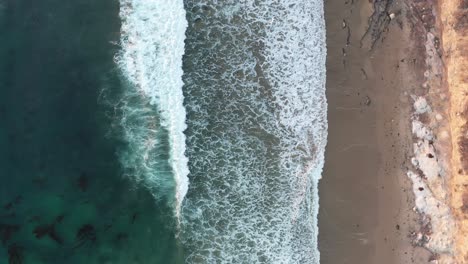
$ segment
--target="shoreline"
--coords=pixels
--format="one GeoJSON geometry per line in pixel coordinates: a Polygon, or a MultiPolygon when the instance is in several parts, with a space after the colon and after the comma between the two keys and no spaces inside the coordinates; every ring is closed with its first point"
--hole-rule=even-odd
{"type": "Polygon", "coordinates": [[[449,143],[436,133],[446,134],[447,122],[442,121],[445,114],[447,94],[440,99],[443,88],[442,62],[438,58],[441,53],[439,27],[437,23],[435,5],[432,1],[379,1],[373,4],[366,1],[329,2],[325,6],[328,54],[327,63],[327,94],[329,106],[329,136],[323,178],[320,183],[319,246],[323,263],[425,263],[441,259],[441,253],[451,245],[441,226],[447,221],[439,221],[439,236],[432,226],[431,217],[421,213],[435,212],[435,216],[442,216],[447,210],[435,204],[448,197],[441,192],[434,197],[434,207],[427,210],[427,204],[421,205],[421,193],[432,197],[430,190],[438,188],[443,190],[445,182],[440,175],[451,171],[446,163],[449,143]],[[429,181],[421,173],[435,176],[433,181],[429,181]],[[424,138],[433,132],[438,140],[424,138]],[[431,253],[426,248],[437,249],[431,253]],[[421,187],[424,181],[428,188],[421,187]]]}
{"type": "Polygon", "coordinates": [[[323,179],[320,186],[321,197],[319,246],[324,263],[422,263],[459,264],[468,262],[468,152],[468,75],[466,71],[468,64],[468,2],[439,0],[417,1],[380,0],[362,3],[347,0],[344,4],[326,2],[327,40],[330,55],[327,61],[327,94],[329,102],[329,137],[323,179]],[[353,33],[363,36],[360,40],[353,33]]]}

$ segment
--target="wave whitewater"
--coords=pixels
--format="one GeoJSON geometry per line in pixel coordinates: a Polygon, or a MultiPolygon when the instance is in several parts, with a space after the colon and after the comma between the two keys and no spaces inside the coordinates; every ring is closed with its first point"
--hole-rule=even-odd
{"type": "Polygon", "coordinates": [[[184,60],[184,84],[185,104],[188,115],[187,152],[190,162],[190,188],[185,199],[182,214],[182,230],[181,239],[186,249],[187,263],[319,263],[317,244],[318,183],[323,165],[327,131],[325,87],[325,30],[322,0],[291,0],[287,1],[257,0],[201,0],[184,2],[189,23],[184,60]]]}
{"type": "Polygon", "coordinates": [[[183,103],[184,98],[182,92],[182,58],[184,50],[185,31],[187,27],[185,12],[182,1],[154,0],[120,0],[121,32],[121,51],[115,59],[128,82],[128,87],[123,93],[120,105],[123,116],[120,123],[124,130],[124,136],[127,146],[120,156],[127,175],[149,188],[158,199],[165,198],[175,209],[176,216],[179,217],[181,205],[188,188],[188,160],[185,155],[185,136],[183,132],[186,128],[185,119],[186,112],[183,103]]]}
{"type": "Polygon", "coordinates": [[[146,0],[121,0],[120,16],[122,21],[121,38],[122,52],[115,58],[129,83],[119,105],[123,115],[121,121],[127,146],[120,156],[128,175],[153,191],[155,197],[168,199],[175,206],[180,241],[183,245],[186,263],[320,263],[317,243],[318,183],[323,165],[327,131],[325,87],[325,30],[322,0],[292,0],[285,2],[269,0],[198,0],[194,1],[146,0]],[[187,184],[190,169],[190,190],[187,184]]]}

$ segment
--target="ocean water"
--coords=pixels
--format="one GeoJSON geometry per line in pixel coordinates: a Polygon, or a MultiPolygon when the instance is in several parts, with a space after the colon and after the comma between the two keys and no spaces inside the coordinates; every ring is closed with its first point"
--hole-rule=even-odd
{"type": "Polygon", "coordinates": [[[185,119],[186,112],[183,104],[182,83],[182,56],[184,52],[185,31],[187,24],[182,1],[150,1],[120,0],[120,16],[122,20],[121,31],[121,43],[122,49],[116,58],[116,62],[120,67],[124,77],[128,82],[119,105],[123,115],[120,123],[124,130],[124,138],[128,143],[128,148],[123,154],[121,160],[128,172],[128,176],[140,182],[154,193],[157,199],[166,199],[170,205],[175,203],[175,215],[179,218],[181,202],[187,191],[188,185],[188,172],[187,159],[185,155],[185,136],[183,132],[186,128],[185,119]]]}
{"type": "Polygon", "coordinates": [[[0,152],[0,263],[55,264],[111,263],[115,264],[144,263],[183,263],[181,249],[176,239],[173,211],[166,202],[156,200],[149,190],[138,186],[133,180],[126,177],[119,154],[127,145],[121,136],[121,129],[113,122],[121,116],[110,103],[111,99],[119,97],[125,89],[115,58],[121,50],[119,44],[121,21],[119,16],[120,2],[112,0],[44,0],[38,1],[22,0],[0,1],[0,152]]]}
{"type": "Polygon", "coordinates": [[[187,252],[187,263],[319,263],[319,254],[317,247],[317,212],[318,206],[317,183],[321,176],[327,128],[325,90],[325,39],[322,1],[299,0],[291,1],[257,1],[253,0],[231,1],[204,0],[200,1],[185,1],[188,21],[188,26],[184,62],[184,91],[187,114],[187,156],[189,160],[190,186],[183,204],[182,232],[181,237],[187,252]]]}
{"type": "Polygon", "coordinates": [[[1,181],[0,263],[65,263],[320,263],[317,242],[318,182],[320,178],[327,132],[325,88],[325,29],[322,0],[225,0],[103,0],[98,2],[89,0],[59,1],[0,0],[0,119],[0,177],[1,181]]]}

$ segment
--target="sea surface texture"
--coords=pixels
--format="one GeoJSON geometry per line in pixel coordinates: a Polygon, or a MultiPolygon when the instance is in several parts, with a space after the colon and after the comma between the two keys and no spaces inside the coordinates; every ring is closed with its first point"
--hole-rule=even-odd
{"type": "Polygon", "coordinates": [[[114,264],[195,263],[320,263],[317,242],[318,182],[321,176],[327,132],[325,86],[325,30],[322,0],[99,0],[14,0],[0,0],[0,180],[0,263],[110,263],[114,264]]]}
{"type": "Polygon", "coordinates": [[[123,71],[123,75],[129,83],[123,93],[119,106],[123,115],[120,124],[124,131],[123,138],[128,144],[128,148],[121,154],[121,160],[124,166],[128,170],[127,175],[142,183],[152,191],[156,198],[165,198],[170,203],[174,203],[176,216],[179,217],[181,203],[187,191],[188,185],[188,172],[187,159],[185,155],[185,136],[183,132],[186,128],[185,119],[186,113],[183,104],[182,83],[182,56],[184,52],[184,41],[187,24],[182,1],[166,0],[120,0],[120,16],[122,20],[121,31],[121,42],[122,50],[116,58],[117,63],[123,71]]]}
{"type": "Polygon", "coordinates": [[[327,134],[325,87],[325,39],[322,0],[269,1],[248,0],[232,1],[201,0],[184,2],[189,24],[184,57],[184,91],[187,114],[187,154],[190,172],[190,187],[183,204],[181,239],[186,249],[188,263],[319,263],[319,254],[317,248],[317,212],[318,206],[317,183],[321,176],[327,134]]]}
{"type": "Polygon", "coordinates": [[[123,115],[119,103],[128,90],[115,60],[122,50],[119,44],[121,25],[119,0],[7,0],[0,0],[0,234],[0,264],[125,264],[184,263],[181,247],[177,244],[173,210],[164,199],[155,200],[154,195],[127,176],[128,169],[122,165],[121,158],[128,146],[120,121],[123,115]]]}

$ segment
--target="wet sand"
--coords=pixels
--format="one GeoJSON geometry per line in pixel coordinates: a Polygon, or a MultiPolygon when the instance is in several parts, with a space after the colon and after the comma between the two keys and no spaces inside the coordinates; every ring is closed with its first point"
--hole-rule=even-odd
{"type": "Polygon", "coordinates": [[[425,62],[422,43],[417,37],[408,6],[401,1],[396,1],[386,10],[381,11],[384,16],[374,16],[369,32],[365,35],[374,9],[371,2],[363,0],[327,0],[325,4],[328,52],[327,65],[327,94],[329,106],[329,134],[323,178],[320,183],[319,246],[322,264],[409,263],[427,263],[431,256],[424,248],[412,246],[412,236],[419,228],[419,217],[413,210],[414,198],[407,172],[411,168],[412,142],[411,128],[412,94],[416,93],[424,79],[425,62]],[[391,20],[388,14],[393,14],[391,20]]]}

